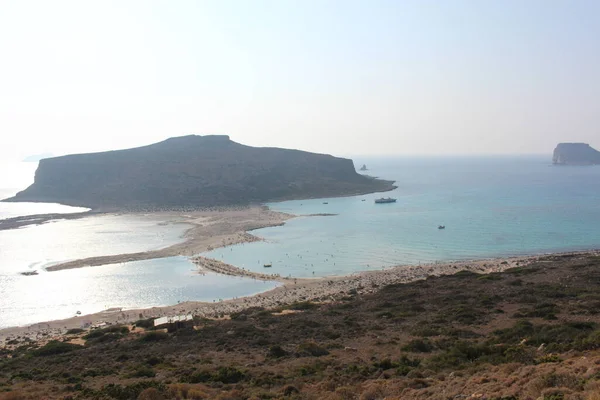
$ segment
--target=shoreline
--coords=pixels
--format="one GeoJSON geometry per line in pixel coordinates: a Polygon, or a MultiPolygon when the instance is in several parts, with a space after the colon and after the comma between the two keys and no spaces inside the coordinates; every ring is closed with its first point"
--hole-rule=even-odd
{"type": "Polygon", "coordinates": [[[281,226],[288,220],[295,217],[294,215],[270,210],[263,206],[244,207],[189,211],[190,212],[168,211],[128,213],[125,215],[150,215],[155,218],[161,218],[164,224],[186,224],[191,226],[183,235],[182,241],[160,249],[133,253],[97,256],[63,262],[52,265],[45,268],[47,272],[86,267],[91,267],[128,262],[179,256],[192,257],[198,254],[218,248],[237,244],[254,242],[263,240],[249,232],[255,230],[270,227],[281,226]]]}
{"type": "Polygon", "coordinates": [[[246,297],[229,299],[211,303],[207,302],[191,301],[168,306],[124,310],[120,308],[113,308],[96,313],[60,320],[35,323],[28,326],[14,327],[0,329],[0,347],[13,338],[37,340],[48,340],[62,338],[68,329],[81,328],[85,322],[95,324],[103,322],[109,324],[130,324],[140,319],[166,317],[191,314],[203,318],[225,318],[233,313],[254,307],[272,309],[297,302],[309,301],[321,303],[336,301],[352,294],[363,295],[373,293],[388,285],[395,284],[403,284],[425,279],[429,277],[454,274],[461,271],[466,271],[482,274],[500,272],[517,267],[525,267],[546,258],[585,255],[600,256],[600,249],[591,251],[552,253],[537,255],[450,262],[418,265],[398,266],[376,271],[365,271],[343,276],[311,278],[289,278],[251,272],[219,261],[198,256],[191,259],[200,269],[263,280],[280,282],[282,285],[270,290],[246,297]]]}

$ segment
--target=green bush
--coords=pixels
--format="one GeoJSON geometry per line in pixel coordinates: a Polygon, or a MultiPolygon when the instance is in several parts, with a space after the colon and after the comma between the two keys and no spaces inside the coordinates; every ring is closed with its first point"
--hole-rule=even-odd
{"type": "Polygon", "coordinates": [[[75,334],[83,333],[86,330],[79,328],[74,328],[67,330],[66,334],[70,335],[75,334]]]}
{"type": "Polygon", "coordinates": [[[272,358],[280,358],[285,357],[288,353],[288,352],[284,350],[281,346],[277,345],[270,347],[267,354],[267,357],[272,358]]]}
{"type": "Polygon", "coordinates": [[[52,340],[42,347],[32,352],[33,356],[50,356],[54,355],[67,353],[76,350],[81,349],[83,346],[78,345],[70,343],[60,342],[61,341],[52,340]]]}
{"type": "Polygon", "coordinates": [[[156,374],[153,369],[147,366],[140,366],[134,370],[130,375],[132,377],[141,378],[145,377],[150,378],[152,378],[156,376],[156,374]]]}
{"type": "Polygon", "coordinates": [[[120,400],[126,400],[137,399],[142,391],[148,388],[156,388],[158,391],[162,392],[166,391],[166,387],[163,383],[147,380],[124,386],[117,384],[108,384],[98,391],[90,391],[88,397],[97,398],[106,398],[106,396],[113,399],[120,400]]]}
{"type": "Polygon", "coordinates": [[[147,329],[155,327],[154,326],[154,318],[150,318],[146,319],[141,319],[135,322],[135,326],[147,329]]]}
{"type": "Polygon", "coordinates": [[[307,302],[297,302],[293,303],[286,307],[285,306],[286,309],[295,310],[310,310],[319,307],[318,305],[311,302],[305,301],[307,302]]]}
{"type": "Polygon", "coordinates": [[[298,353],[304,355],[308,355],[316,357],[324,356],[329,354],[329,351],[314,342],[308,341],[303,343],[298,346],[298,353]]]}
{"type": "Polygon", "coordinates": [[[434,348],[433,344],[428,340],[417,339],[413,339],[404,346],[402,348],[403,351],[415,352],[422,353],[426,353],[431,352],[434,348]]]}
{"type": "Polygon", "coordinates": [[[169,336],[167,333],[158,331],[154,331],[146,333],[142,336],[141,336],[139,340],[143,342],[153,342],[165,340],[169,338],[169,336]]]}
{"type": "Polygon", "coordinates": [[[536,365],[537,364],[548,363],[557,363],[562,361],[562,360],[558,355],[554,354],[549,354],[541,357],[535,360],[536,365]]]}
{"type": "Polygon", "coordinates": [[[129,329],[125,326],[115,325],[117,326],[111,326],[106,328],[98,329],[93,330],[83,337],[85,340],[98,339],[109,333],[111,338],[107,341],[113,340],[115,337],[118,338],[123,337],[129,333],[129,329]]]}
{"type": "Polygon", "coordinates": [[[241,381],[245,378],[245,373],[241,371],[234,367],[220,367],[217,371],[212,377],[211,380],[216,382],[220,382],[226,384],[230,384],[237,383],[241,381]]]}

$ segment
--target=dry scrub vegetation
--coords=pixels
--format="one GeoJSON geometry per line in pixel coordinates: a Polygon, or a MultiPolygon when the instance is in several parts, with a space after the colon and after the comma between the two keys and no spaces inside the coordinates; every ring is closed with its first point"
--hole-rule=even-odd
{"type": "Polygon", "coordinates": [[[173,325],[166,331],[151,331],[149,321],[138,321],[134,330],[119,326],[91,332],[74,332],[63,340],[42,345],[22,342],[0,351],[0,399],[214,399],[227,400],[260,399],[334,400],[431,399],[559,400],[564,399],[600,400],[600,258],[588,255],[549,256],[530,266],[487,275],[465,272],[412,283],[387,286],[374,294],[361,296],[350,290],[342,301],[329,304],[300,303],[284,305],[275,310],[249,309],[223,320],[196,319],[192,324],[173,325]],[[73,338],[85,338],[85,345],[70,343],[73,338]],[[285,308],[297,311],[281,313],[285,308]]]}

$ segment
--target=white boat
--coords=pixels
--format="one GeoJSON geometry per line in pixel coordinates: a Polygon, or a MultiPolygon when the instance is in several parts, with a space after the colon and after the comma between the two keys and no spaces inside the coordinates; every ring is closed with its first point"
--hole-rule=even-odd
{"type": "Polygon", "coordinates": [[[388,197],[389,198],[384,198],[376,199],[375,202],[377,204],[394,203],[397,201],[395,200],[397,199],[388,197]]]}

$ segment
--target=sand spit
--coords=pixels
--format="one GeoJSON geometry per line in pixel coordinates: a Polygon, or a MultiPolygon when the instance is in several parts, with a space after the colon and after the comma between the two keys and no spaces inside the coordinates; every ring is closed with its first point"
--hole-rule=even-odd
{"type": "Polygon", "coordinates": [[[61,214],[59,213],[39,214],[33,215],[21,216],[3,219],[0,219],[0,231],[5,230],[16,229],[32,225],[40,225],[51,221],[62,220],[70,220],[79,219],[101,214],[100,212],[90,211],[84,211],[86,212],[68,213],[61,214]]]}
{"type": "Polygon", "coordinates": [[[293,215],[272,211],[262,206],[246,207],[203,210],[184,212],[178,211],[138,212],[137,215],[146,215],[163,220],[165,224],[179,223],[191,225],[190,229],[186,231],[183,242],[158,250],[135,253],[103,256],[80,259],[54,265],[46,269],[50,271],[111,264],[160,258],[176,256],[192,256],[216,248],[235,244],[253,242],[261,239],[246,232],[253,230],[267,227],[280,226],[293,215]]]}
{"type": "MultiPolygon", "coordinates": [[[[263,280],[273,280],[281,282],[281,286],[266,292],[253,296],[209,303],[203,302],[188,302],[166,307],[157,307],[146,309],[127,310],[113,309],[94,314],[62,320],[35,324],[27,327],[8,328],[0,331],[0,344],[17,337],[28,337],[34,340],[60,338],[68,329],[81,327],[85,324],[95,324],[103,322],[125,324],[144,318],[191,314],[207,318],[221,318],[236,312],[252,307],[276,308],[288,304],[301,301],[325,302],[336,301],[351,294],[365,294],[372,293],[387,285],[411,282],[433,276],[453,274],[460,271],[469,271],[482,274],[502,271],[516,267],[525,267],[547,256],[538,256],[506,258],[406,266],[399,266],[383,270],[358,273],[349,276],[307,279],[284,278],[255,273],[216,261],[200,257],[193,258],[200,268],[222,273],[233,274],[263,280]]],[[[600,255],[600,252],[587,252],[586,254],[600,255]]]]}
{"type": "Polygon", "coordinates": [[[294,278],[284,278],[277,274],[264,274],[251,271],[241,268],[216,260],[200,256],[196,256],[190,259],[195,264],[202,270],[206,270],[225,275],[246,277],[258,280],[269,281],[276,281],[285,282],[294,281],[294,278]]]}

